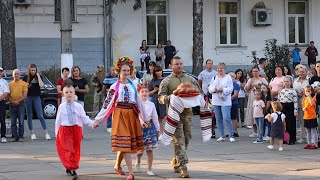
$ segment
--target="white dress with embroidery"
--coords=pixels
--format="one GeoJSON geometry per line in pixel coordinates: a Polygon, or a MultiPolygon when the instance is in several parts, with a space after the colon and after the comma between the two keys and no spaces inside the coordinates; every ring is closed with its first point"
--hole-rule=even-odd
{"type": "Polygon", "coordinates": [[[139,115],[140,123],[142,124],[145,122],[149,121],[147,117],[148,117],[146,112],[143,106],[143,102],[135,91],[130,83],[124,84],[120,83],[117,98],[115,101],[116,92],[115,94],[116,86],[117,82],[113,84],[112,84],[105,100],[102,108],[98,114],[95,118],[95,121],[100,121],[98,122],[105,120],[105,119],[115,102],[120,102],[137,104],[140,112],[139,115]]]}

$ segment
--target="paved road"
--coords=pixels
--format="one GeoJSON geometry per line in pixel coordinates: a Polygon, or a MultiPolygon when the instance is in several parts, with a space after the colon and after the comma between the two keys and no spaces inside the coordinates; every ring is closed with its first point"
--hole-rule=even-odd
{"type": "MultiPolygon", "coordinates": [[[[203,143],[200,136],[199,120],[198,116],[194,116],[193,137],[188,153],[190,162],[188,166],[191,179],[198,179],[202,180],[213,179],[298,179],[318,179],[320,176],[320,150],[304,150],[302,144],[291,146],[285,146],[283,152],[279,152],[277,149],[272,151],[267,149],[267,143],[258,145],[252,144],[253,139],[247,137],[252,130],[240,128],[240,136],[235,143],[210,141],[211,142],[203,143]]],[[[34,124],[38,140],[34,141],[30,141],[30,135],[26,127],[25,142],[13,142],[4,144],[0,144],[0,179],[33,180],[43,179],[50,180],[67,180],[72,178],[65,175],[64,170],[56,154],[54,140],[46,141],[39,121],[35,119],[34,124]]],[[[110,143],[110,138],[105,128],[101,127],[96,130],[88,128],[84,130],[85,134],[85,138],[82,144],[82,157],[79,170],[80,180],[92,180],[97,179],[120,180],[126,178],[115,175],[113,169],[115,154],[111,152],[110,143]]],[[[145,175],[145,170],[146,166],[144,157],[142,168],[143,172],[136,173],[136,179],[148,180],[169,179],[179,179],[179,174],[174,174],[170,166],[170,162],[173,152],[172,144],[168,147],[161,146],[155,153],[154,172],[156,176],[152,178],[145,175]]],[[[53,137],[54,120],[47,120],[48,126],[53,137]]]]}

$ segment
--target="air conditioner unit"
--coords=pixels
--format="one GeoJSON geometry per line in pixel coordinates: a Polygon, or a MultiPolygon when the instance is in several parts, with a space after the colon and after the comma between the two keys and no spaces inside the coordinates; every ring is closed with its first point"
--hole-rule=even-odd
{"type": "Polygon", "coordinates": [[[14,4],[17,5],[31,5],[32,4],[32,0],[14,0],[14,4]]]}
{"type": "Polygon", "coordinates": [[[264,26],[269,25],[271,25],[273,20],[272,15],[273,17],[272,9],[260,8],[262,9],[258,8],[260,9],[254,9],[254,24],[255,26],[259,26],[264,25],[264,26]]]}

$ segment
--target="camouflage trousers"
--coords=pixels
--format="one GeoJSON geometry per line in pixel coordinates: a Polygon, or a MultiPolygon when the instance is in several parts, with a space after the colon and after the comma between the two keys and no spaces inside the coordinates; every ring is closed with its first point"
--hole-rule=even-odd
{"type": "Polygon", "coordinates": [[[102,92],[97,93],[97,89],[96,88],[94,92],[93,107],[93,116],[96,116],[100,110],[101,107],[104,101],[104,94],[103,96],[102,92]]]}
{"type": "Polygon", "coordinates": [[[191,108],[186,108],[180,115],[180,122],[178,126],[176,128],[175,134],[173,135],[174,155],[171,163],[174,168],[175,168],[186,166],[187,162],[188,164],[187,149],[190,141],[192,137],[191,133],[192,121],[192,116],[193,116],[191,108]]]}

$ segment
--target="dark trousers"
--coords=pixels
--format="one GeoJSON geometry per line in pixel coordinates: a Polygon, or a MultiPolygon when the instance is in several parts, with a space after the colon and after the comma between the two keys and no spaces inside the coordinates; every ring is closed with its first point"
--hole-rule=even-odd
{"type": "Polygon", "coordinates": [[[24,132],[24,121],[25,109],[24,102],[21,102],[18,106],[14,106],[10,105],[11,119],[11,123],[12,137],[16,139],[23,138],[24,132]],[[19,127],[17,129],[17,120],[18,118],[18,123],[19,127]]]}
{"type": "Polygon", "coordinates": [[[296,141],[296,119],[294,115],[294,103],[281,103],[283,107],[283,113],[285,114],[286,118],[285,117],[286,125],[286,130],[289,134],[290,135],[290,139],[289,143],[295,143],[296,141]]]}
{"type": "MultiPolygon", "coordinates": [[[[240,116],[241,122],[244,122],[244,118],[245,116],[244,112],[245,102],[245,98],[238,98],[238,102],[240,111],[240,116]]],[[[238,121],[239,123],[239,119],[238,117],[238,121]]]]}
{"type": "Polygon", "coordinates": [[[316,59],[308,59],[308,64],[310,68],[310,64],[316,64],[316,59]]]}
{"type": "Polygon", "coordinates": [[[171,64],[171,59],[174,57],[166,57],[165,60],[165,69],[168,69],[170,64],[171,64]]]}
{"type": "Polygon", "coordinates": [[[4,101],[0,101],[0,115],[1,131],[1,138],[4,137],[6,137],[6,129],[5,118],[6,112],[5,101],[3,100],[4,101]]]}

